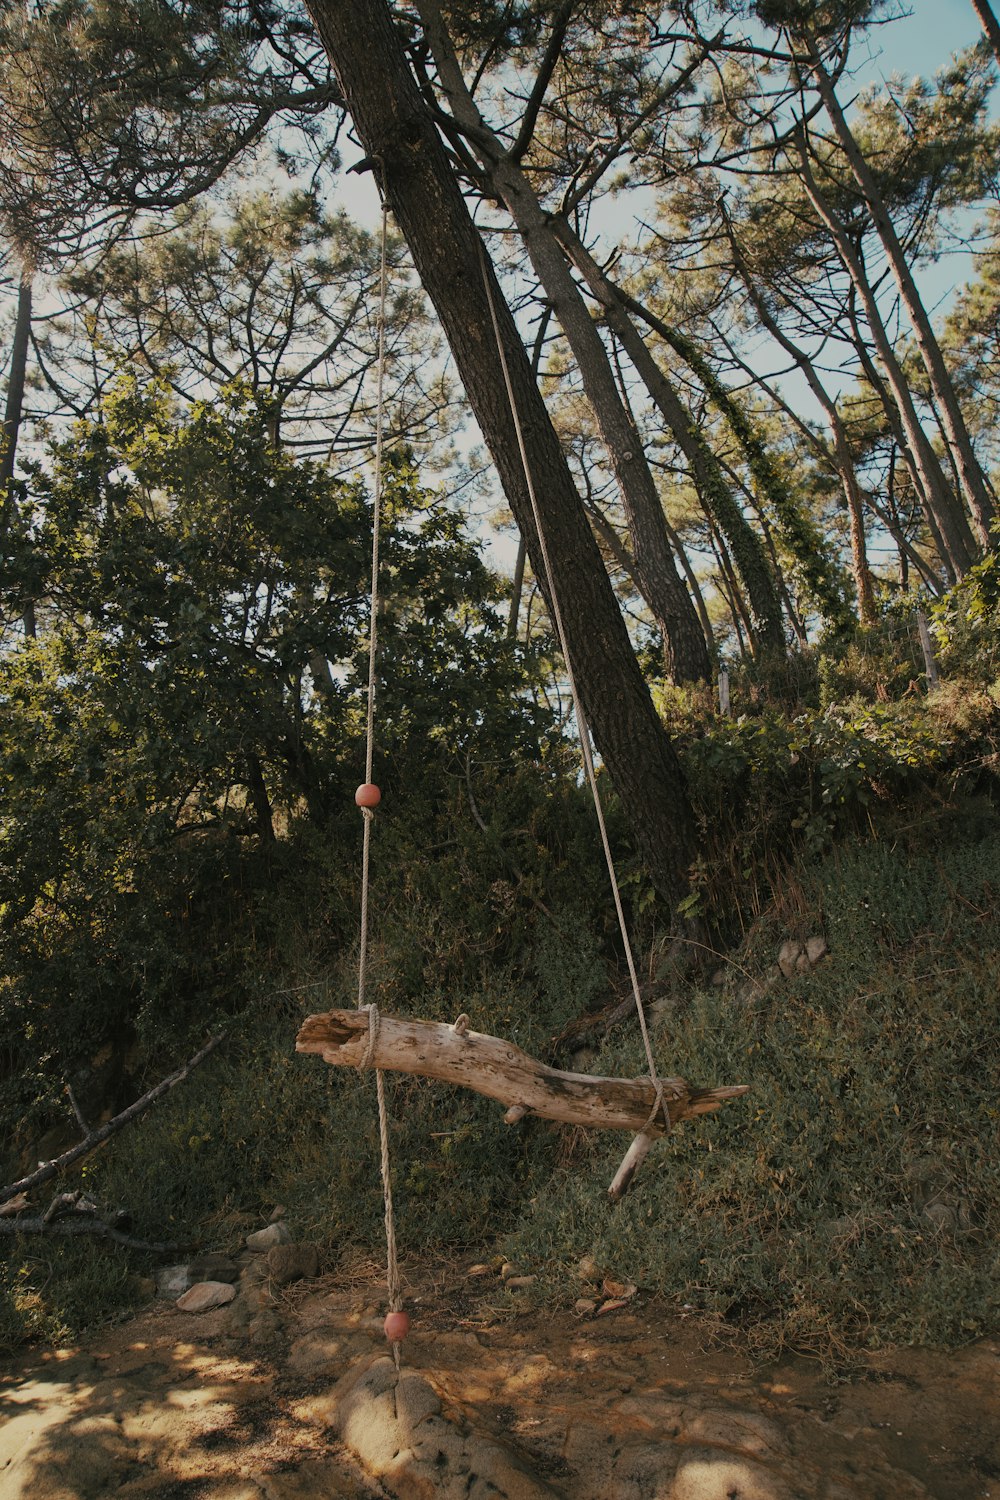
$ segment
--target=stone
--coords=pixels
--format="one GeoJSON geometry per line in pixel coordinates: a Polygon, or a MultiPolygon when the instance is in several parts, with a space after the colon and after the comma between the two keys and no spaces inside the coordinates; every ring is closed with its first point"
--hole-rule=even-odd
{"type": "Polygon", "coordinates": [[[504,1283],[507,1288],[513,1290],[526,1288],[535,1284],[537,1280],[537,1275],[511,1275],[504,1278],[504,1283]]]}
{"type": "Polygon", "coordinates": [[[272,1309],[264,1309],[255,1315],[247,1326],[247,1336],[250,1342],[257,1346],[264,1346],[272,1344],[279,1338],[283,1330],[282,1320],[279,1313],[272,1309]]]}
{"type": "Polygon", "coordinates": [[[320,1256],[318,1247],[314,1244],[275,1244],[267,1251],[266,1262],[269,1275],[273,1283],[279,1286],[285,1285],[298,1280],[314,1278],[318,1273],[320,1256]]]}
{"type": "Polygon", "coordinates": [[[825,938],[819,935],[815,935],[806,940],[806,953],[810,964],[815,967],[828,952],[828,946],[825,938]]]}
{"type": "Polygon", "coordinates": [[[176,1305],[179,1311],[193,1314],[202,1313],[227,1304],[235,1299],[236,1293],[235,1287],[228,1283],[209,1281],[205,1281],[194,1285],[177,1299],[176,1305]]]}
{"type": "Polygon", "coordinates": [[[784,978],[791,979],[796,971],[796,964],[803,951],[803,946],[801,942],[789,939],[785,941],[779,951],[777,961],[778,967],[784,978]]]}
{"type": "Polygon", "coordinates": [[[159,1268],[154,1274],[156,1291],[159,1296],[175,1300],[191,1286],[194,1279],[191,1274],[191,1267],[187,1264],[180,1264],[159,1268]]]}
{"type": "Polygon", "coordinates": [[[252,1233],[246,1239],[246,1248],[256,1254],[264,1254],[274,1246],[287,1244],[291,1243],[292,1236],[286,1225],[282,1222],[275,1222],[260,1230],[252,1233]]]}
{"type": "Polygon", "coordinates": [[[552,1500],[559,1492],[529,1472],[503,1444],[469,1430],[467,1424],[449,1421],[443,1416],[440,1398],[426,1379],[408,1370],[398,1374],[390,1358],[380,1357],[360,1372],[350,1372],[335,1390],[336,1428],[342,1440],[391,1493],[409,1500],[525,1500],[552,1500]]]}
{"type": "Polygon", "coordinates": [[[287,1211],[284,1205],[276,1205],[269,1217],[268,1223],[274,1223],[282,1220],[285,1216],[287,1211]]]}
{"type": "Polygon", "coordinates": [[[685,1454],[677,1468],[669,1494],[670,1500],[740,1500],[795,1500],[793,1492],[767,1468],[751,1461],[730,1456],[715,1450],[695,1450],[685,1454]]]}
{"type": "Polygon", "coordinates": [[[155,1278],[141,1276],[136,1278],[136,1288],[139,1295],[144,1301],[151,1301],[157,1296],[157,1287],[155,1278]]]}

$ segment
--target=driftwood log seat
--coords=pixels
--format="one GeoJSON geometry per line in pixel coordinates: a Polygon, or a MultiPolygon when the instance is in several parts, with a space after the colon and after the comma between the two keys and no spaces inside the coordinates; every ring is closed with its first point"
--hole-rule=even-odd
{"type": "Polygon", "coordinates": [[[633,1131],[635,1138],[608,1191],[612,1200],[621,1197],[655,1139],[683,1120],[717,1110],[724,1102],[747,1093],[746,1085],[696,1089],[680,1078],[661,1077],[662,1098],[658,1107],[654,1084],[649,1077],[628,1079],[573,1073],[548,1067],[504,1039],[470,1030],[464,1014],[453,1025],[381,1015],[370,1008],[331,1011],[306,1018],[296,1040],[296,1051],[316,1054],[333,1066],[369,1067],[423,1076],[474,1090],[507,1106],[505,1121],[512,1125],[529,1114],[574,1125],[633,1131]]]}

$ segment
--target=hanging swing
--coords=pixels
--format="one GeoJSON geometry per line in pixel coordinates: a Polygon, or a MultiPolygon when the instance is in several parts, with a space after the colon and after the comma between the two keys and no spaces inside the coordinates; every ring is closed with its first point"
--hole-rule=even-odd
{"type": "Polygon", "coordinates": [[[580,739],[583,762],[595,809],[625,953],[648,1069],[646,1077],[627,1079],[566,1072],[549,1067],[503,1039],[469,1030],[469,1017],[461,1013],[452,1025],[385,1016],[367,998],[368,903],[371,828],[382,794],[373,782],[382,464],[384,436],[385,317],[387,293],[387,207],[383,193],[378,336],[375,459],[365,778],[354,796],[363,818],[358,1000],[356,1010],[334,1010],[305,1018],[296,1039],[296,1051],[317,1054],[330,1065],[375,1070],[386,1235],[388,1312],[384,1327],[398,1369],[401,1341],[409,1330],[409,1316],[402,1310],[392,1200],[388,1129],[383,1071],[399,1071],[465,1087],[507,1105],[504,1122],[511,1125],[530,1115],[574,1125],[632,1131],[634,1138],[609,1187],[609,1200],[620,1200],[655,1141],[680,1121],[716,1110],[727,1100],[746,1094],[747,1085],[694,1089],[684,1079],[658,1075],[595,771],[589,729],[578,694],[551,564],[482,247],[481,265],[499,357],[545,573],[550,609],[564,661],[580,739]]]}

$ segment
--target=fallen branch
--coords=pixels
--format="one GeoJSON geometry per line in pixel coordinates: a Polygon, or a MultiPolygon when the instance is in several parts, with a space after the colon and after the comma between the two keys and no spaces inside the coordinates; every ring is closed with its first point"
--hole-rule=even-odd
{"type": "MultiPolygon", "coordinates": [[[[102,1125],[88,1132],[81,1141],[55,1159],[39,1165],[38,1169],[19,1180],[0,1189],[0,1205],[21,1193],[29,1191],[54,1177],[60,1172],[91,1152],[133,1120],[137,1118],[190,1074],[224,1039],[224,1035],[217,1035],[211,1039],[187,1062],[124,1110],[102,1125]]],[[[10,1221],[0,1219],[0,1226],[5,1232],[10,1221]]],[[[108,1231],[113,1237],[117,1232],[108,1231]]]]}
{"type": "Polygon", "coordinates": [[[89,1235],[108,1239],[134,1249],[160,1253],[174,1252],[182,1248],[176,1244],[165,1242],[148,1242],[133,1237],[90,1215],[81,1214],[77,1216],[49,1220],[42,1216],[0,1218],[0,1235],[52,1234],[63,1235],[89,1235]]]}
{"type": "Polygon", "coordinates": [[[650,1078],[624,1079],[566,1072],[550,1068],[504,1040],[468,1030],[464,1015],[454,1025],[379,1016],[371,1037],[368,1010],[337,1010],[307,1018],[298,1032],[296,1051],[317,1054],[334,1066],[364,1066],[421,1075],[471,1089],[508,1106],[506,1123],[514,1123],[528,1114],[576,1125],[634,1131],[638,1138],[609,1190],[614,1198],[622,1196],[639,1162],[657,1137],[682,1120],[717,1110],[724,1101],[747,1093],[747,1086],[696,1089],[680,1078],[661,1078],[662,1104],[656,1112],[655,1090],[650,1078]]]}

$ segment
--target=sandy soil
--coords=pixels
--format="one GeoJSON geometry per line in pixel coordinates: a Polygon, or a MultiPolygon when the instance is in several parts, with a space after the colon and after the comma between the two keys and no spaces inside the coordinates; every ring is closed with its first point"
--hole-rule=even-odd
{"type": "MultiPolygon", "coordinates": [[[[579,1500],[814,1500],[1000,1500],[1000,1348],[989,1342],[952,1354],[907,1350],[886,1352],[850,1380],[833,1381],[813,1362],[794,1358],[762,1369],[734,1339],[698,1320],[678,1318],[641,1294],[605,1317],[521,1310],[494,1277],[469,1277],[469,1264],[410,1269],[408,1291],[414,1326],[404,1346],[404,1365],[438,1396],[436,1421],[464,1434],[465,1452],[476,1442],[508,1453],[523,1481],[464,1479],[467,1495],[549,1495],[579,1500]]],[[[128,1323],[99,1332],[75,1349],[28,1351],[6,1367],[0,1380],[0,1500],[292,1500],[463,1492],[455,1475],[443,1472],[436,1488],[418,1465],[407,1472],[342,1443],[337,1395],[386,1351],[381,1332],[382,1289],[376,1277],[340,1274],[273,1293],[267,1329],[249,1332],[255,1308],[236,1304],[195,1317],[161,1301],[128,1323]]]]}

